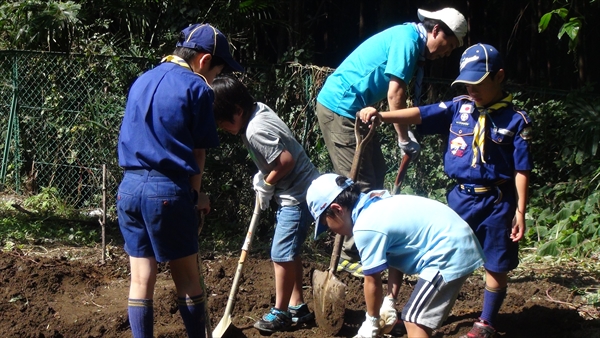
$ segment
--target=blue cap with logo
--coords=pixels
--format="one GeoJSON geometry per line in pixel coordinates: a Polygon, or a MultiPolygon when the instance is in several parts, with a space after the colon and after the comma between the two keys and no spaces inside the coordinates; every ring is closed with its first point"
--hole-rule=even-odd
{"type": "Polygon", "coordinates": [[[178,47],[186,47],[196,50],[200,50],[211,53],[213,55],[221,58],[224,60],[228,67],[235,71],[243,72],[244,68],[237,62],[233,58],[230,52],[228,41],[224,34],[210,24],[195,24],[186,28],[181,31],[184,37],[183,41],[178,41],[176,45],[178,47]]]}
{"type": "Polygon", "coordinates": [[[336,182],[336,179],[341,175],[329,173],[330,174],[324,174],[313,180],[307,191],[306,200],[311,213],[316,222],[315,231],[315,239],[328,228],[326,225],[321,223],[320,219],[322,214],[337,197],[340,193],[354,183],[351,179],[347,178],[340,187],[336,182]]]}
{"type": "Polygon", "coordinates": [[[484,80],[491,72],[495,72],[503,68],[503,61],[501,56],[497,49],[490,45],[480,43],[467,48],[462,54],[460,62],[460,74],[452,84],[453,85],[457,83],[472,84],[478,84],[484,80]]]}

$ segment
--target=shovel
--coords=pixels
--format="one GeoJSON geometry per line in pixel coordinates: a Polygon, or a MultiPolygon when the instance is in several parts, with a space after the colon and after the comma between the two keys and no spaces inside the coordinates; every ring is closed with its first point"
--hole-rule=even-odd
{"type": "Polygon", "coordinates": [[[396,177],[392,194],[395,195],[399,194],[404,177],[405,177],[408,166],[411,160],[411,156],[408,154],[404,154],[400,164],[399,167],[398,172],[396,177]]]}
{"type": "MultiPolygon", "coordinates": [[[[336,234],[330,265],[327,271],[314,270],[313,275],[312,282],[315,316],[316,322],[319,327],[332,336],[338,333],[344,324],[345,298],[346,285],[339,280],[334,274],[339,261],[342,244],[342,235],[336,234]]],[[[360,130],[361,120],[357,116],[355,124],[356,150],[354,156],[349,178],[356,182],[359,170],[362,152],[364,147],[371,139],[374,135],[376,127],[380,122],[378,119],[374,120],[366,137],[363,140],[360,130]]]]}
{"type": "Polygon", "coordinates": [[[229,296],[224,315],[212,332],[212,338],[221,338],[225,333],[232,322],[231,314],[233,307],[239,284],[239,280],[241,276],[246,257],[251,245],[252,240],[254,236],[254,231],[258,223],[261,209],[260,208],[260,204],[257,196],[255,201],[255,205],[253,215],[251,221],[245,240],[243,244],[242,251],[238,264],[229,296]]]}
{"type": "MultiPolygon", "coordinates": [[[[212,338],[210,325],[211,325],[209,314],[208,301],[203,271],[203,266],[200,249],[200,244],[197,259],[198,266],[201,286],[203,291],[205,315],[205,338],[212,338]]],[[[200,242],[200,234],[202,230],[204,223],[205,218],[205,214],[202,212],[199,217],[198,236],[198,242],[200,242]]]]}

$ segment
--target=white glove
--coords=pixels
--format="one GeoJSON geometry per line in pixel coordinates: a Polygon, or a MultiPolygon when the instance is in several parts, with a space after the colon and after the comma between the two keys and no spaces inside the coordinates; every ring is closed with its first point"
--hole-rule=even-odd
{"type": "Polygon", "coordinates": [[[266,210],[273,195],[275,190],[275,185],[271,185],[266,183],[264,179],[264,175],[260,171],[254,175],[253,181],[254,189],[258,197],[258,202],[259,200],[261,210],[266,210]]]}
{"type": "Polygon", "coordinates": [[[383,323],[383,326],[381,330],[383,334],[388,334],[393,329],[396,324],[398,320],[398,316],[395,307],[395,300],[390,297],[385,297],[383,301],[382,305],[380,309],[380,317],[383,323]]]}
{"type": "Polygon", "coordinates": [[[405,142],[398,140],[398,144],[401,150],[402,156],[405,154],[409,154],[411,156],[411,160],[414,161],[417,159],[420,153],[420,148],[421,148],[414,134],[411,130],[408,130],[408,135],[410,140],[405,142]]]}
{"type": "Polygon", "coordinates": [[[375,338],[379,335],[380,327],[382,323],[380,318],[372,317],[366,313],[366,319],[363,323],[359,329],[357,335],[353,338],[375,338]]]}

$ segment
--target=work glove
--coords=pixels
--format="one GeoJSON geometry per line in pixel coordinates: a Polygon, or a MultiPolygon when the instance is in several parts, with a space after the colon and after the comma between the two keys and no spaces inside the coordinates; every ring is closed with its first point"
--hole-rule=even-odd
{"type": "Polygon", "coordinates": [[[382,323],[380,318],[372,317],[366,313],[366,319],[363,323],[359,329],[357,335],[353,338],[375,338],[379,336],[380,328],[382,323]]]}
{"type": "Polygon", "coordinates": [[[264,179],[264,175],[260,171],[254,175],[253,182],[254,189],[256,192],[258,198],[258,202],[260,205],[260,209],[264,211],[268,208],[270,200],[273,196],[275,189],[275,185],[271,185],[266,183],[264,179]]]}
{"type": "Polygon", "coordinates": [[[404,154],[409,154],[411,158],[412,161],[415,161],[418,157],[420,153],[420,148],[421,148],[414,134],[411,130],[408,130],[408,135],[410,140],[405,142],[398,140],[398,144],[401,150],[402,156],[404,156],[404,154]]]}
{"type": "Polygon", "coordinates": [[[387,334],[392,331],[398,320],[397,312],[395,308],[395,300],[390,297],[384,297],[382,305],[380,309],[380,317],[383,324],[381,331],[383,334],[387,334]]]}

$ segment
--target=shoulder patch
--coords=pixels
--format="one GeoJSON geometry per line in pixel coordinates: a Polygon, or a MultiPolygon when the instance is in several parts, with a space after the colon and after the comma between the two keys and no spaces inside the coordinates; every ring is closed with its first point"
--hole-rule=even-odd
{"type": "Polygon", "coordinates": [[[523,129],[520,134],[521,138],[522,138],[527,141],[530,141],[532,138],[533,137],[532,133],[532,129],[531,127],[527,127],[523,129]]]}

